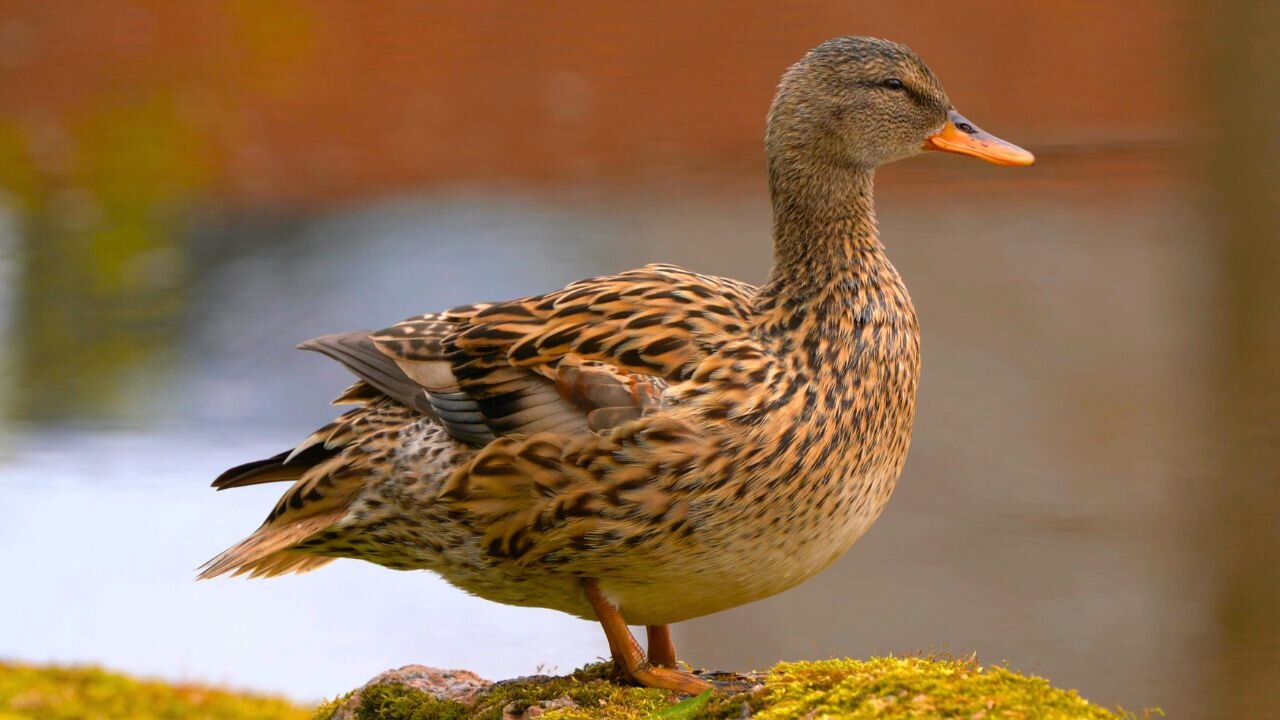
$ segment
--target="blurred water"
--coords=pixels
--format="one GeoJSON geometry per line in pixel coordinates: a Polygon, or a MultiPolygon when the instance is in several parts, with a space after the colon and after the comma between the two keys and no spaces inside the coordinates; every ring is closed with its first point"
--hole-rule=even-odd
{"type": "MultiPolygon", "coordinates": [[[[1203,358],[1196,345],[1206,293],[1198,231],[1186,192],[1151,158],[1120,162],[1064,157],[1017,185],[995,168],[957,169],[943,161],[884,173],[879,212],[891,255],[912,289],[924,328],[925,368],[918,425],[903,484],[876,529],[830,571],[791,593],[679,627],[677,638],[691,663],[719,667],[764,667],[780,659],[944,649],[1043,674],[1102,703],[1193,711],[1201,701],[1193,655],[1208,622],[1197,584],[1200,558],[1185,540],[1184,488],[1203,478],[1194,461],[1202,441],[1192,420],[1202,399],[1203,358]]],[[[94,662],[161,676],[213,679],[312,698],[346,689],[385,668],[408,662],[468,668],[495,679],[531,672],[541,663],[568,669],[607,652],[594,626],[552,613],[502,607],[463,595],[424,573],[400,574],[345,560],[298,579],[192,583],[192,568],[256,526],[281,488],[271,486],[214,494],[206,483],[226,466],[277,451],[332,415],[325,402],[348,381],[342,368],[290,348],[300,339],[337,330],[380,327],[412,314],[458,303],[536,293],[586,275],[662,260],[759,282],[769,265],[768,210],[761,187],[728,187],[554,196],[498,194],[393,198],[313,216],[203,215],[184,239],[196,267],[164,363],[112,376],[123,400],[102,410],[108,421],[12,426],[0,468],[0,503],[18,519],[0,527],[0,558],[11,579],[0,618],[0,656],[94,662]]],[[[22,393],[56,392],[57,378],[47,378],[22,393]]]]}
{"type": "Polygon", "coordinates": [[[356,686],[386,668],[422,661],[445,667],[467,668],[493,679],[528,674],[540,666],[567,670],[608,652],[596,626],[554,612],[512,608],[470,598],[427,573],[392,573],[364,563],[340,562],[315,573],[266,581],[225,580],[195,583],[193,568],[257,526],[279,490],[269,486],[213,496],[207,485],[211,471],[282,447],[285,440],[241,433],[194,436],[186,433],[52,432],[11,438],[24,450],[9,460],[0,479],[0,500],[8,519],[0,527],[0,562],[5,570],[3,611],[0,615],[0,656],[31,661],[91,663],[158,677],[206,681],[285,693],[301,700],[316,700],[356,686]]]}

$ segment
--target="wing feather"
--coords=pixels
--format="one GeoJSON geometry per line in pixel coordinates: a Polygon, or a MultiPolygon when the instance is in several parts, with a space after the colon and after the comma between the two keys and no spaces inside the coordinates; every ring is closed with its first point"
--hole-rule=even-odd
{"type": "MultiPolygon", "coordinates": [[[[432,410],[422,387],[412,379],[390,358],[380,352],[367,331],[353,331],[314,338],[297,345],[302,349],[321,353],[339,362],[368,384],[404,405],[424,414],[431,414],[432,410]]],[[[348,389],[339,400],[346,398],[352,389],[348,389]]]]}
{"type": "Polygon", "coordinates": [[[557,292],[503,303],[469,306],[413,318],[370,335],[370,342],[425,391],[430,404],[455,437],[480,446],[505,435],[527,435],[539,432],[579,433],[606,430],[658,406],[668,382],[686,379],[698,361],[730,340],[740,337],[749,321],[755,288],[737,281],[697,274],[669,265],[651,265],[634,271],[576,282],[557,292]]]}
{"type": "MultiPolygon", "coordinates": [[[[360,378],[337,401],[359,405],[310,436],[293,451],[231,469],[214,483],[219,488],[293,480],[259,531],[205,565],[201,578],[225,573],[267,575],[308,570],[330,559],[305,543],[340,520],[371,479],[391,477],[398,471],[388,465],[405,428],[428,426],[442,437],[484,448],[474,453],[454,448],[461,466],[443,478],[437,498],[481,520],[487,552],[512,557],[554,554],[561,543],[591,542],[590,517],[624,496],[635,502],[655,470],[648,461],[654,447],[665,447],[663,463],[685,466],[717,458],[714,445],[698,443],[698,429],[652,413],[663,406],[668,385],[715,369],[701,362],[729,343],[741,342],[750,321],[755,288],[735,281],[700,275],[667,265],[651,265],[634,271],[576,282],[557,292],[498,304],[465,306],[408,319],[382,331],[345,333],[317,338],[300,345],[338,360],[360,378]],[[535,549],[526,529],[558,527],[535,549]]],[[[678,524],[681,508],[654,502],[654,515],[678,524]]]]}

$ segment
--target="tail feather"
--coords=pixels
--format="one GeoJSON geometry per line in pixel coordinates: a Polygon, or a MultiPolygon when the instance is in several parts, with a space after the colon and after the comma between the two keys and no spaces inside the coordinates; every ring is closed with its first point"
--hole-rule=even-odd
{"type": "Polygon", "coordinates": [[[285,480],[298,477],[303,470],[283,467],[290,451],[285,451],[269,458],[245,463],[228,469],[216,478],[211,486],[220,491],[231,488],[285,480]]]}
{"type": "Polygon", "coordinates": [[[238,576],[246,574],[250,577],[269,577],[292,572],[301,573],[314,569],[329,562],[335,558],[309,554],[289,547],[335,523],[343,516],[343,510],[309,517],[283,526],[275,525],[264,525],[251,535],[201,566],[198,579],[208,579],[224,575],[238,576]]]}
{"type": "Polygon", "coordinates": [[[319,430],[292,451],[230,469],[214,482],[214,488],[223,489],[286,480],[293,481],[262,525],[253,534],[201,566],[198,577],[204,579],[230,574],[264,577],[309,571],[331,561],[334,557],[297,547],[300,543],[342,521],[353,501],[370,480],[387,476],[404,427],[421,419],[421,414],[383,395],[372,401],[350,411],[319,430]]]}

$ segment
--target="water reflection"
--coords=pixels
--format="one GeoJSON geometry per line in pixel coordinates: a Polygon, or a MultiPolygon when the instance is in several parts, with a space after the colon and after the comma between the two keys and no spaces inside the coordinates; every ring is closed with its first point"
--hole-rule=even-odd
{"type": "Polygon", "coordinates": [[[195,198],[195,188],[207,184],[210,171],[202,137],[183,120],[172,99],[161,96],[138,101],[125,100],[76,117],[73,122],[32,124],[18,137],[0,133],[0,155],[13,158],[1,179],[17,208],[23,243],[16,259],[19,282],[12,328],[18,376],[11,408],[18,417],[43,421],[101,417],[97,412],[121,407],[122,376],[163,367],[185,305],[188,284],[183,211],[195,198]],[[37,179],[35,169],[59,180],[37,179]],[[26,170],[32,174],[27,178],[7,177],[26,170]]]}

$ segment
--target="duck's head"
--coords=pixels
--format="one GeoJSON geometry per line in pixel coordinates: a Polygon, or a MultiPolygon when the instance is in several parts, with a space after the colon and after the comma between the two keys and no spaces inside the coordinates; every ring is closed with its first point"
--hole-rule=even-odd
{"type": "Polygon", "coordinates": [[[931,149],[967,155],[1004,165],[1032,165],[1035,158],[1030,152],[985,132],[957,112],[936,76],[913,51],[901,44],[870,37],[842,37],[826,41],[785,72],[769,115],[766,146],[771,164],[812,168],[821,165],[868,169],[931,149]]]}

